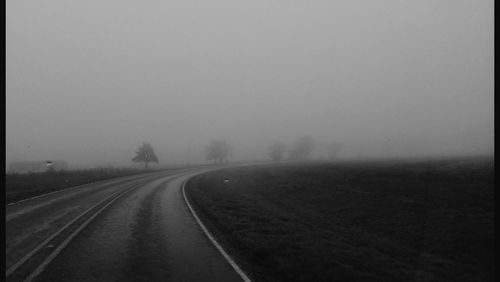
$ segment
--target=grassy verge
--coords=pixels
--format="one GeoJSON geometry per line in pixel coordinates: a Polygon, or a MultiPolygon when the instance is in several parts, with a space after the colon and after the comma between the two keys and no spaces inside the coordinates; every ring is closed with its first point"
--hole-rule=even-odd
{"type": "Polygon", "coordinates": [[[186,185],[188,197],[209,227],[249,273],[258,281],[493,281],[494,265],[494,177],[492,160],[445,160],[438,161],[366,163],[308,164],[289,164],[271,167],[244,167],[212,172],[194,177],[186,185]]]}
{"type": "Polygon", "coordinates": [[[94,169],[63,171],[58,171],[38,173],[18,174],[6,174],[5,188],[6,204],[14,202],[50,192],[97,181],[120,177],[144,173],[144,170],[130,169],[107,169],[94,169]]]}

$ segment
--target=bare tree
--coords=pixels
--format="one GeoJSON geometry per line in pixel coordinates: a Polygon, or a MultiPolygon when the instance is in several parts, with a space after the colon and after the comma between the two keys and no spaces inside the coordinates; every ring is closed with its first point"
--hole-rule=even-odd
{"type": "Polygon", "coordinates": [[[272,144],[269,148],[268,154],[270,158],[274,161],[279,161],[283,159],[285,151],[286,151],[286,146],[285,144],[280,142],[275,142],[277,143],[272,144]]]}
{"type": "Polygon", "coordinates": [[[315,148],[316,144],[315,140],[310,136],[303,136],[294,142],[294,143],[289,154],[289,159],[294,160],[303,160],[307,159],[313,150],[315,148]]]}
{"type": "Polygon", "coordinates": [[[220,140],[214,139],[206,149],[206,156],[207,160],[213,160],[214,164],[219,163],[221,163],[227,160],[231,151],[231,146],[224,140],[220,140]]]}
{"type": "Polygon", "coordinates": [[[152,146],[148,143],[143,142],[142,146],[136,151],[136,155],[132,160],[132,161],[137,162],[144,162],[145,164],[145,170],[149,169],[148,168],[148,164],[149,162],[153,162],[158,163],[158,159],[153,150],[152,146]]]}
{"type": "Polygon", "coordinates": [[[334,143],[330,143],[327,147],[330,159],[336,159],[337,157],[339,152],[343,149],[344,145],[342,142],[332,142],[334,143]]]}

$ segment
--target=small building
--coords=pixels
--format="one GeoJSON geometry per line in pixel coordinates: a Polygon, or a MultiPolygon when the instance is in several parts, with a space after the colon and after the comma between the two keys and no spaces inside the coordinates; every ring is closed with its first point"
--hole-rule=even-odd
{"type": "Polygon", "coordinates": [[[63,170],[67,169],[67,162],[59,160],[54,161],[34,161],[12,162],[10,163],[8,173],[24,173],[45,172],[51,170],[60,171],[58,170],[63,170]]]}

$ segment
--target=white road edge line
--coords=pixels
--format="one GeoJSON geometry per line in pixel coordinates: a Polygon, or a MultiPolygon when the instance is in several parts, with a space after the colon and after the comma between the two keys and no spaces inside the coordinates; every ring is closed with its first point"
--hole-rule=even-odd
{"type": "MultiPolygon", "coordinates": [[[[128,192],[136,188],[136,181],[139,179],[131,179],[132,183],[129,183],[129,185],[125,191],[121,190],[116,192],[95,204],[65,225],[41,243],[17,262],[6,270],[5,278],[6,278],[11,274],[26,261],[29,259],[39,250],[51,240],[57,236],[69,226],[82,217],[91,210],[100,204],[113,197],[116,197],[113,199],[103,207],[96,212],[82,224],[55,249],[24,281],[31,281],[42,272],[46,267],[66,246],[77,234],[108,206],[128,192]]],[[[176,177],[180,177],[184,174],[179,175],[167,175],[164,180],[169,181],[176,177]]]]}
{"type": "Polygon", "coordinates": [[[6,204],[6,206],[9,206],[17,204],[23,202],[46,196],[53,194],[58,193],[65,191],[69,191],[91,185],[96,184],[100,185],[101,184],[107,184],[105,183],[107,181],[111,182],[108,184],[122,180],[126,180],[127,177],[134,178],[135,174],[131,176],[127,176],[123,177],[125,179],[116,179],[118,178],[112,179],[98,180],[93,182],[82,184],[76,186],[64,188],[54,191],[39,195],[35,196],[25,199],[17,201],[12,203],[6,204]],[[99,183],[101,182],[105,182],[104,183],[99,183]]]}
{"type": "Polygon", "coordinates": [[[68,191],[90,185],[95,183],[96,182],[93,182],[89,183],[76,186],[65,188],[47,193],[39,195],[29,198],[10,203],[5,206],[9,206],[17,204],[23,202],[46,196],[64,191],[68,191]]]}
{"type": "Polygon", "coordinates": [[[129,189],[125,191],[119,191],[123,192],[117,196],[104,206],[96,212],[88,219],[82,224],[55,249],[40,265],[36,268],[34,272],[29,275],[24,281],[31,281],[38,276],[57,255],[64,249],[75,236],[79,234],[82,229],[84,228],[96,217],[105,209],[115,201],[128,192],[138,187],[134,185],[134,186],[129,189]]]}
{"type": "MultiPolygon", "coordinates": [[[[82,217],[91,210],[103,202],[109,199],[118,195],[118,196],[110,202],[114,202],[117,198],[121,197],[120,193],[124,194],[129,191],[136,187],[136,183],[134,182],[138,179],[132,179],[133,183],[129,183],[129,187],[125,191],[121,190],[114,193],[102,200],[97,203],[85,211],[65,225],[56,232],[46,239],[16,263],[8,268],[6,271],[6,277],[7,277],[26,261],[30,258],[40,249],[51,240],[57,236],[69,226],[75,222],[82,217]]],[[[103,210],[101,209],[95,213],[99,214],[103,210]]],[[[110,204],[108,203],[105,207],[106,207],[110,204]]],[[[86,221],[84,225],[88,224],[86,221]]],[[[90,217],[93,219],[95,216],[90,217]]]]}
{"type": "MultiPolygon", "coordinates": [[[[6,273],[6,277],[12,273],[20,266],[26,261],[30,258],[40,249],[51,240],[57,236],[69,226],[78,220],[94,208],[103,202],[113,197],[122,192],[124,190],[120,190],[100,201],[85,211],[65,225],[52,235],[41,243],[35,248],[16,263],[7,269],[6,273]]],[[[128,191],[129,189],[125,190],[128,191]]]]}
{"type": "Polygon", "coordinates": [[[189,178],[187,178],[182,185],[182,190],[183,198],[185,202],[196,221],[200,226],[204,233],[218,250],[245,282],[253,282],[236,263],[226,252],[222,247],[216,240],[201,221],[188,200],[185,191],[185,185],[189,178]]]}

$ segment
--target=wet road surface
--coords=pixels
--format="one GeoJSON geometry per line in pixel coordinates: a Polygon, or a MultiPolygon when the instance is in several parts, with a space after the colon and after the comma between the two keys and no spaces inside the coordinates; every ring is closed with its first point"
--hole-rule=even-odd
{"type": "Polygon", "coordinates": [[[6,206],[5,230],[6,240],[6,268],[8,268],[18,261],[25,255],[57,230],[99,201],[115,192],[125,188],[132,183],[135,183],[153,176],[149,174],[102,181],[94,184],[84,185],[43,196],[33,199],[6,206]]]}
{"type": "Polygon", "coordinates": [[[193,218],[184,202],[181,189],[183,181],[190,177],[193,173],[188,174],[184,172],[166,176],[146,182],[138,188],[122,196],[81,231],[34,281],[242,281],[240,277],[225,260],[205,236],[193,218]]]}

